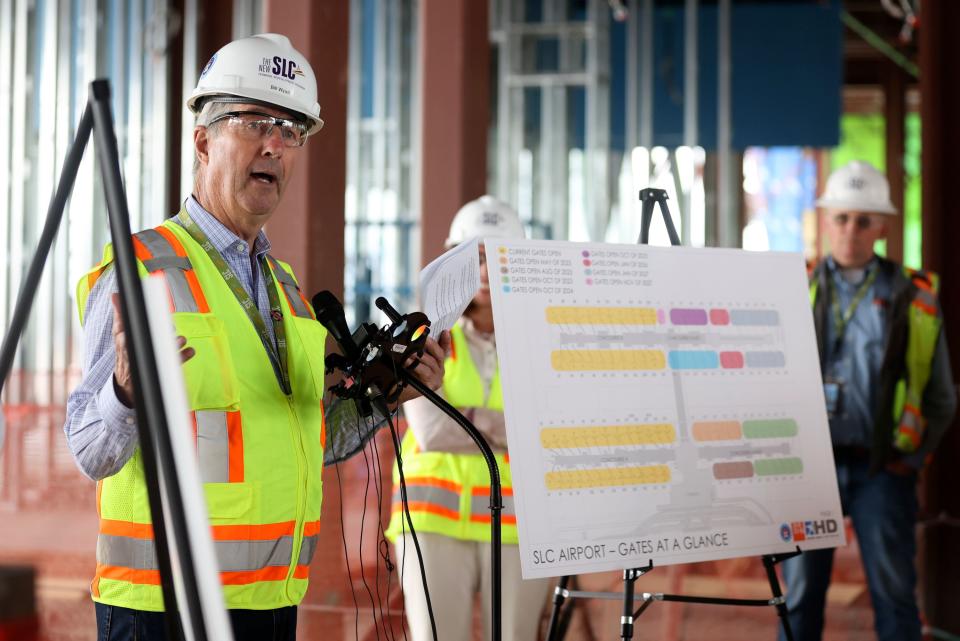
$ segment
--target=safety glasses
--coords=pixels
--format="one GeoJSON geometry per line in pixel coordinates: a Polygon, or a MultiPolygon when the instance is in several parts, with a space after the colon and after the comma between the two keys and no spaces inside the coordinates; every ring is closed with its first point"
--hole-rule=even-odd
{"type": "Polygon", "coordinates": [[[831,220],[837,227],[845,227],[848,223],[852,221],[857,229],[865,231],[873,227],[877,222],[874,217],[864,214],[855,215],[846,213],[839,213],[832,216],[831,220]]]}
{"type": "Polygon", "coordinates": [[[208,123],[208,127],[225,120],[229,126],[240,138],[250,141],[261,141],[272,135],[275,127],[279,129],[283,144],[287,147],[299,147],[303,145],[307,138],[308,127],[305,123],[278,117],[265,113],[253,111],[236,111],[222,114],[216,117],[208,123]]]}

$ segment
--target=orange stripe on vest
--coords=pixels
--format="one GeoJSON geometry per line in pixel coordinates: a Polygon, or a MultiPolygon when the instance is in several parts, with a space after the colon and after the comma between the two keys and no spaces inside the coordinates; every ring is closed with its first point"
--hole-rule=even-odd
{"type": "MultiPolygon", "coordinates": [[[[411,512],[423,512],[450,519],[455,521],[459,521],[459,512],[431,503],[423,502],[408,502],[408,507],[411,512]]],[[[392,512],[403,512],[403,503],[396,503],[393,507],[392,512]]]]}

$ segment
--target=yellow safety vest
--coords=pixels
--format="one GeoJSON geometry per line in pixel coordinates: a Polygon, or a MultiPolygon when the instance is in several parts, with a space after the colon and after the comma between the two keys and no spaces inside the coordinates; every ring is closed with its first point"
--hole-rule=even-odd
{"type": "MultiPolygon", "coordinates": [[[[488,470],[482,455],[421,451],[412,432],[409,428],[404,438],[401,451],[411,519],[417,532],[431,532],[463,540],[490,541],[490,491],[488,470]]],[[[498,368],[491,382],[488,398],[484,398],[483,384],[471,355],[462,327],[458,324],[451,330],[452,346],[451,355],[445,362],[444,393],[449,403],[458,408],[482,408],[503,411],[503,401],[498,368]]],[[[518,542],[511,475],[507,455],[497,453],[496,458],[500,472],[503,503],[501,523],[502,543],[514,545],[518,542]]],[[[399,474],[395,463],[393,474],[394,486],[391,523],[385,533],[393,542],[408,528],[404,519],[399,483],[399,474]]]]}
{"type": "MultiPolygon", "coordinates": [[[[288,368],[292,393],[288,398],[281,390],[266,351],[252,323],[204,250],[181,226],[169,220],[159,227],[134,235],[134,246],[141,274],[162,272],[168,286],[176,331],[195,349],[196,354],[183,367],[213,537],[227,608],[266,609],[297,605],[306,593],[310,562],[317,547],[322,495],[321,477],[325,434],[322,408],[325,331],[315,320],[288,266],[270,258],[271,272],[280,294],[288,351],[288,368]]],[[[163,602],[140,447],[120,471],[98,483],[97,502],[100,519],[96,573],[91,588],[94,601],[138,610],[163,611],[163,602]]],[[[81,322],[91,288],[112,260],[112,247],[106,246],[103,261],[80,280],[77,291],[81,322]]]]}
{"type": "MultiPolygon", "coordinates": [[[[922,443],[926,428],[926,420],[922,414],[922,401],[923,393],[930,378],[932,363],[941,329],[942,321],[938,313],[938,299],[939,279],[936,274],[902,267],[902,275],[914,285],[915,291],[906,312],[907,332],[907,342],[904,362],[905,368],[904,375],[897,380],[892,399],[882,401],[881,408],[885,405],[891,407],[893,422],[893,444],[896,450],[907,454],[915,452],[922,443]]],[[[811,305],[816,305],[819,280],[815,274],[810,280],[809,293],[811,305]]]]}

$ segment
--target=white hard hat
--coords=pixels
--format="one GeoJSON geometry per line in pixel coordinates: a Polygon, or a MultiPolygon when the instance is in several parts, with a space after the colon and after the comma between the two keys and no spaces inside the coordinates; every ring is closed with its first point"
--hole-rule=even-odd
{"type": "Polygon", "coordinates": [[[256,35],[232,41],[215,53],[201,72],[197,85],[187,101],[187,108],[198,114],[207,98],[217,97],[217,101],[258,103],[276,107],[300,115],[309,122],[308,136],[323,127],[323,120],[319,117],[320,106],[317,100],[317,86],[314,72],[304,56],[294,48],[286,36],[270,33],[256,35]]]}
{"type": "Polygon", "coordinates": [[[484,195],[477,199],[469,202],[462,206],[453,219],[445,245],[448,248],[476,237],[525,238],[525,234],[523,226],[516,211],[508,204],[490,195],[484,195]]]}
{"type": "Polygon", "coordinates": [[[824,195],[815,202],[818,207],[894,215],[898,212],[890,200],[890,189],[886,177],[869,163],[862,161],[853,161],[833,172],[829,177],[824,195]]]}

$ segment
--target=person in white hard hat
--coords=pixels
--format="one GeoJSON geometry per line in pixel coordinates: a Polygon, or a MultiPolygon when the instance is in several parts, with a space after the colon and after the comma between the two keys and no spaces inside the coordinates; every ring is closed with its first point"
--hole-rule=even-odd
{"type": "MultiPolygon", "coordinates": [[[[305,593],[320,526],[322,465],[357,452],[369,435],[358,434],[359,421],[352,403],[341,403],[323,412],[325,335],[288,265],[274,258],[263,228],[277,213],[304,143],[322,127],[315,76],[307,59],[282,35],[262,34],[229,42],[209,60],[187,104],[197,116],[194,132],[195,174],[193,189],[179,213],[156,228],[135,233],[133,241],[141,273],[162,273],[170,293],[173,316],[183,349],[183,370],[196,437],[198,458],[226,605],[236,641],[291,641],[296,637],[297,607],[305,593]]],[[[109,245],[101,262],[79,281],[78,305],[84,330],[83,380],[69,398],[65,433],[80,470],[98,482],[97,502],[100,519],[96,574],[91,585],[100,639],[116,640],[165,640],[163,595],[138,439],[133,389],[123,326],[116,308],[116,279],[109,245]]],[[[431,339],[415,374],[432,388],[441,386],[445,348],[431,339]]]]}
{"type": "MultiPolygon", "coordinates": [[[[905,268],[874,253],[874,245],[897,219],[885,177],[867,162],[853,161],[830,175],[823,197],[817,201],[830,244],[830,254],[813,271],[810,287],[837,476],[844,514],[852,518],[875,614],[875,625],[878,641],[920,641],[921,625],[914,594],[916,582],[915,562],[916,474],[937,445],[955,413],[956,399],[938,299],[938,279],[935,274],[905,268]]],[[[820,640],[823,628],[825,599],[832,567],[833,549],[810,550],[783,563],[791,629],[797,641],[820,640]]],[[[803,534],[803,538],[817,536],[816,528],[803,534]]]]}
{"type": "MultiPolygon", "coordinates": [[[[437,626],[437,638],[446,641],[468,641],[472,638],[473,602],[479,591],[485,638],[490,641],[490,549],[489,480],[487,466],[472,440],[446,415],[423,398],[403,405],[409,428],[403,440],[402,458],[409,512],[421,550],[432,607],[437,626]]],[[[504,508],[502,514],[502,637],[504,641],[534,641],[549,586],[546,580],[522,580],[496,348],[488,266],[482,241],[480,245],[481,286],[465,313],[452,330],[452,347],[440,393],[478,427],[495,452],[501,476],[504,508]]],[[[386,534],[395,543],[399,566],[403,566],[402,583],[407,620],[413,641],[429,641],[433,638],[428,609],[417,561],[417,552],[403,513],[398,471],[395,465],[392,519],[386,534]]],[[[475,238],[524,238],[524,229],[515,210],[495,197],[485,196],[464,205],[453,219],[446,244],[448,248],[475,238]]]]}

